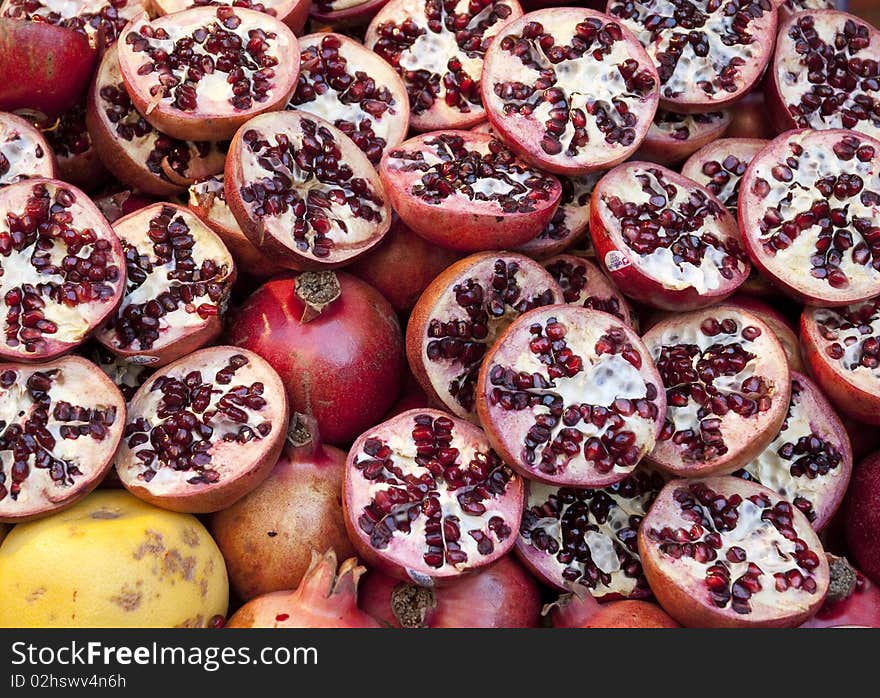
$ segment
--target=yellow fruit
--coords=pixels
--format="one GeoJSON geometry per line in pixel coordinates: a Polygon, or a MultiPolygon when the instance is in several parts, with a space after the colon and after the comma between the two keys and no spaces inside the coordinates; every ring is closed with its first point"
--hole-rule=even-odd
{"type": "Polygon", "coordinates": [[[224,561],[213,539],[194,516],[159,509],[122,491],[97,491],[72,507],[50,517],[16,526],[0,546],[0,627],[204,627],[213,617],[227,613],[228,583],[224,561]]]}
{"type": "Polygon", "coordinates": [[[2,542],[9,530],[8,526],[4,524],[0,524],[0,543],[3,543],[2,542]]]}

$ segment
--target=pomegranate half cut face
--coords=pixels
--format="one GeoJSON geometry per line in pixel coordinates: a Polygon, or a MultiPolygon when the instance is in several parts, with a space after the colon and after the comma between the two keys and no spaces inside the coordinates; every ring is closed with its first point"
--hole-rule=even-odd
{"type": "Polygon", "coordinates": [[[0,7],[0,16],[45,23],[71,29],[85,35],[93,45],[99,42],[106,44],[114,42],[125,26],[131,19],[144,11],[145,7],[141,0],[79,0],[72,2],[65,0],[5,0],[0,7]]]}
{"type": "Polygon", "coordinates": [[[56,176],[56,166],[52,151],[40,131],[23,119],[12,114],[0,112],[0,187],[34,177],[52,178],[56,176]]]}

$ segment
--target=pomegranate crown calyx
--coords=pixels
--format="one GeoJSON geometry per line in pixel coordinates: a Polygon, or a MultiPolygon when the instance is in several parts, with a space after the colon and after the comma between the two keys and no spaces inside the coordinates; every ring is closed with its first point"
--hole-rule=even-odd
{"type": "Polygon", "coordinates": [[[305,305],[300,322],[306,323],[314,319],[322,313],[325,308],[339,298],[341,294],[341,286],[338,278],[333,271],[322,271],[318,272],[303,272],[298,275],[295,282],[295,294],[305,305]]]}

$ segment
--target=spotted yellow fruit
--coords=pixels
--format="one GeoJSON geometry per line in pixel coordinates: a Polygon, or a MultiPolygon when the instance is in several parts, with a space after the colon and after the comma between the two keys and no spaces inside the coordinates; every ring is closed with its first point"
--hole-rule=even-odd
{"type": "Polygon", "coordinates": [[[97,491],[69,509],[49,517],[14,527],[0,546],[0,627],[204,627],[228,610],[228,579],[222,555],[207,531],[194,516],[158,509],[122,491],[97,491]]]}

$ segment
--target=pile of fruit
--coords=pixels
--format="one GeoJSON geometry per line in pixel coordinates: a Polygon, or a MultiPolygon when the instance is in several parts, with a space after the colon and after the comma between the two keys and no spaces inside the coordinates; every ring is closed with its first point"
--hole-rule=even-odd
{"type": "Polygon", "coordinates": [[[0,21],[0,539],[0,626],[377,627],[723,627],[880,626],[880,176],[880,30],[822,0],[612,0],[595,9],[516,0],[178,0],[2,0],[0,21]]]}

